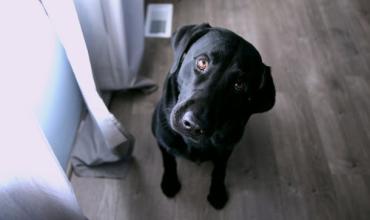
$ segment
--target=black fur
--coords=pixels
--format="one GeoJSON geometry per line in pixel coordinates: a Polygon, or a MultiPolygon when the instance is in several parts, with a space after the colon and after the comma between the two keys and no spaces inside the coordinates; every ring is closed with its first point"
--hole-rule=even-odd
{"type": "Polygon", "coordinates": [[[174,61],[164,87],[163,94],[153,114],[152,127],[153,134],[156,138],[163,157],[164,172],[161,184],[162,192],[169,197],[174,197],[181,187],[177,174],[175,155],[182,156],[196,162],[200,162],[209,160],[213,162],[214,166],[209,194],[207,198],[211,205],[217,209],[223,208],[229,198],[224,183],[227,161],[235,145],[242,137],[245,125],[252,114],[264,112],[272,108],[275,102],[275,90],[269,67],[264,64],[258,52],[252,45],[236,34],[226,29],[212,27],[207,24],[183,26],[172,37],[171,42],[174,53],[174,61]],[[199,57],[208,60],[208,68],[203,72],[196,67],[196,61],[199,57]],[[190,122],[195,122],[189,128],[184,123],[187,112],[192,115],[190,122]],[[237,90],[241,84],[242,91],[237,90]]]}

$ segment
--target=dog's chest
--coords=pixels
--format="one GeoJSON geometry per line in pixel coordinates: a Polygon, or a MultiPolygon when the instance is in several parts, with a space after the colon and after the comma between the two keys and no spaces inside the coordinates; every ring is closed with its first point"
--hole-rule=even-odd
{"type": "Polygon", "coordinates": [[[206,143],[195,145],[192,143],[188,143],[184,142],[184,145],[180,146],[171,146],[171,147],[170,151],[174,154],[185,158],[195,162],[202,162],[210,160],[216,155],[218,151],[215,147],[211,146],[206,143]]]}

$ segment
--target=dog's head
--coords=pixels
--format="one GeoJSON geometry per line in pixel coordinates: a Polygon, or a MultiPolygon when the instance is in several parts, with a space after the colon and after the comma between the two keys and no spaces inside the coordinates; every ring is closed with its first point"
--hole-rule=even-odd
{"type": "Polygon", "coordinates": [[[267,111],[273,107],[275,100],[275,90],[269,67],[263,64],[261,57],[256,48],[236,34],[226,29],[212,27],[207,24],[183,26],[172,37],[171,42],[174,52],[174,62],[169,73],[176,76],[177,98],[176,103],[170,113],[170,124],[172,129],[184,137],[194,142],[199,142],[205,139],[210,140],[214,145],[231,144],[239,140],[246,122],[251,114],[267,111]]]}

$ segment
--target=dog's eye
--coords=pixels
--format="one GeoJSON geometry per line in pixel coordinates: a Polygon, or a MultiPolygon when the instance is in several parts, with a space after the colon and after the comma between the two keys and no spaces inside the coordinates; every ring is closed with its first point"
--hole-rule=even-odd
{"type": "Polygon", "coordinates": [[[245,82],[244,82],[241,80],[237,80],[236,82],[235,80],[234,86],[234,90],[238,92],[242,92],[246,90],[246,86],[245,82]]]}
{"type": "Polygon", "coordinates": [[[208,65],[208,61],[205,57],[201,57],[196,60],[196,65],[197,69],[203,72],[207,69],[208,65]]]}

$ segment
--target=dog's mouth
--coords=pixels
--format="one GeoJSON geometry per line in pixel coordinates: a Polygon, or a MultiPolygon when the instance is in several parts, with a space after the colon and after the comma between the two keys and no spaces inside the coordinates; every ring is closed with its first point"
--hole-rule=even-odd
{"type": "Polygon", "coordinates": [[[188,107],[194,103],[194,101],[192,100],[186,100],[176,104],[173,108],[170,114],[170,125],[173,130],[179,134],[188,138],[195,142],[198,142],[203,134],[204,133],[200,130],[196,132],[191,132],[191,130],[186,128],[189,126],[186,121],[185,123],[183,120],[185,114],[188,107]]]}
{"type": "Polygon", "coordinates": [[[184,140],[188,143],[194,144],[195,146],[204,145],[211,145],[215,147],[220,147],[231,146],[237,141],[241,134],[230,134],[226,131],[232,130],[233,125],[230,121],[226,121],[220,125],[218,125],[216,129],[212,130],[208,130],[200,131],[202,130],[194,131],[188,129],[184,123],[184,117],[187,113],[190,106],[197,102],[193,100],[185,100],[187,101],[182,101],[176,104],[173,108],[170,114],[170,125],[173,130],[184,138],[184,140]]]}
{"type": "Polygon", "coordinates": [[[181,101],[174,106],[170,114],[170,125],[173,130],[177,133],[181,135],[185,140],[191,142],[195,144],[203,143],[211,140],[214,132],[209,126],[206,127],[205,123],[200,123],[200,120],[191,112],[192,105],[196,104],[196,100],[190,99],[189,100],[181,101]]]}
{"type": "Polygon", "coordinates": [[[170,125],[172,129],[183,137],[187,141],[191,142],[195,144],[200,144],[198,143],[203,142],[211,136],[212,132],[209,127],[205,127],[205,123],[200,123],[200,121],[195,114],[191,111],[191,106],[197,102],[194,100],[188,100],[179,103],[175,105],[171,112],[170,117],[170,125]]]}

